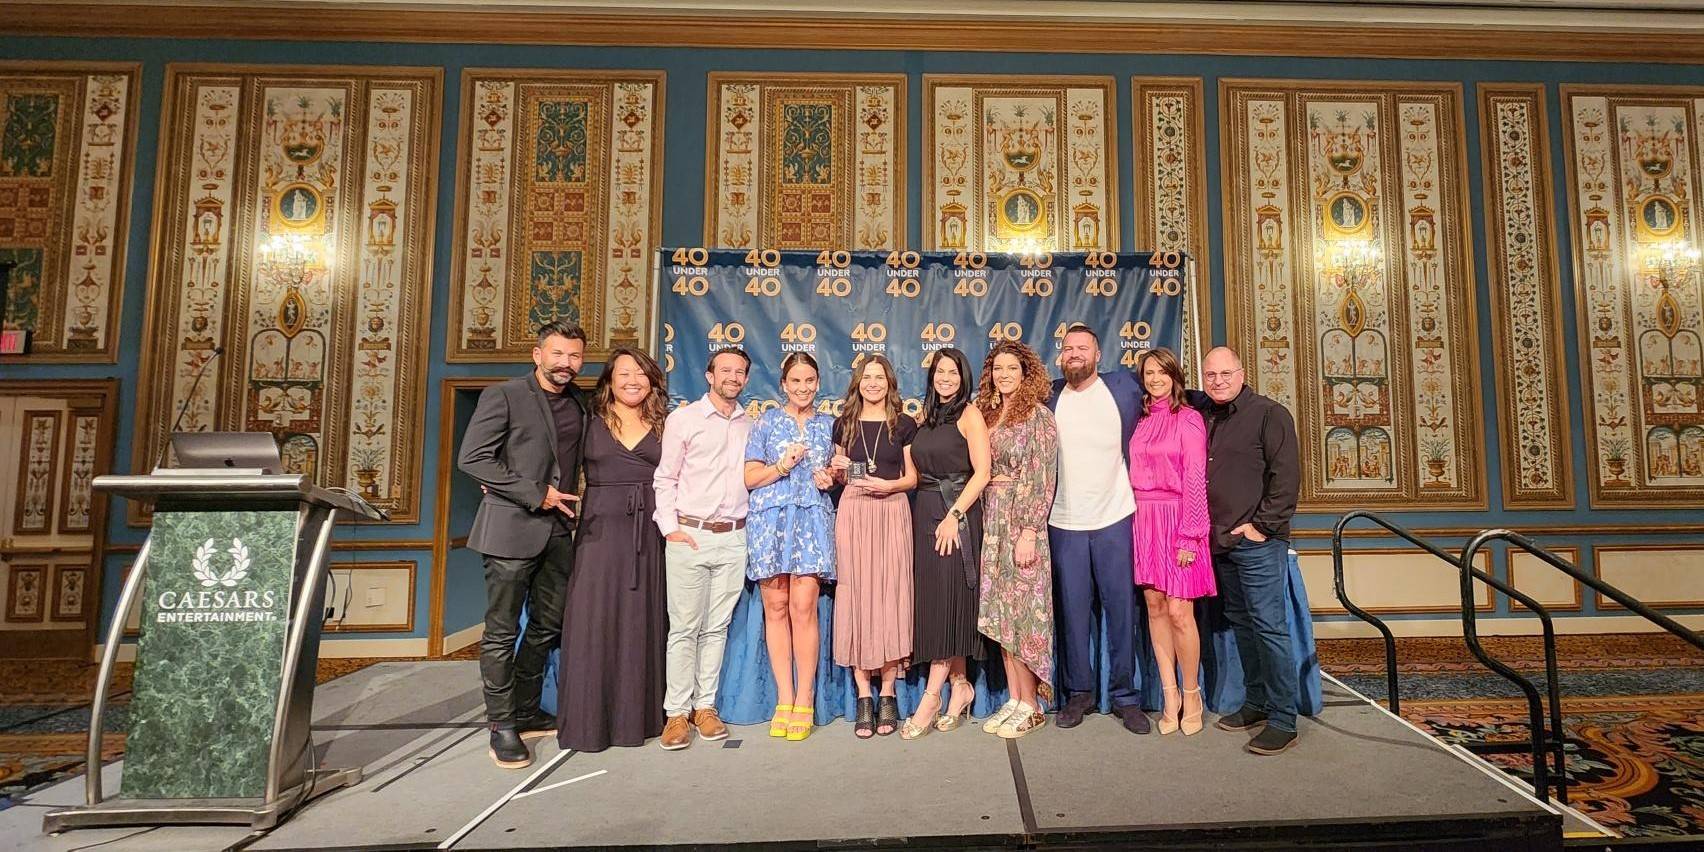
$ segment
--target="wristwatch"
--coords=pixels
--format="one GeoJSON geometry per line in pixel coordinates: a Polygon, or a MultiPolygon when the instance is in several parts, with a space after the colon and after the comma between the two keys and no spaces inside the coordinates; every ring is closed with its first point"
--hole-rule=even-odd
{"type": "Polygon", "coordinates": [[[957,522],[961,524],[965,523],[966,517],[965,513],[955,506],[950,509],[950,512],[957,522]]]}

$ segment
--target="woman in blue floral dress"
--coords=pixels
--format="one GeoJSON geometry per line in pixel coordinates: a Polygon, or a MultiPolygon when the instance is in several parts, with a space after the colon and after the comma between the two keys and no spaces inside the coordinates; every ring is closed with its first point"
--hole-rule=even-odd
{"type": "Polygon", "coordinates": [[[794,352],[783,361],[781,370],[784,404],[761,415],[748,439],[744,479],[751,496],[747,521],[748,560],[747,578],[759,583],[764,610],[765,642],[777,687],[777,704],[769,735],[798,741],[810,735],[814,711],[814,687],[819,651],[818,597],[821,583],[834,581],[834,508],[826,491],[834,485],[827,468],[832,455],[832,418],[813,411],[820,381],[816,361],[808,353],[794,352]]]}

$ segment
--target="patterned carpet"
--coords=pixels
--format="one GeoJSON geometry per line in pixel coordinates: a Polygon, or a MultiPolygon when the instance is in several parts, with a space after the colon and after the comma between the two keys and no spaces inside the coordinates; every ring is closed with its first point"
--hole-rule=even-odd
{"type": "MultiPolygon", "coordinates": [[[[1609,828],[1626,835],[1657,836],[1704,835],[1704,655],[1672,637],[1641,635],[1559,637],[1558,651],[1566,730],[1580,745],[1570,757],[1571,803],[1609,828]]],[[[10,806],[12,797],[81,771],[95,666],[68,662],[0,661],[0,810],[10,806]]],[[[1518,690],[1473,661],[1459,639],[1402,639],[1398,643],[1404,716],[1442,738],[1459,742],[1524,740],[1526,711],[1518,690]]],[[[1322,640],[1318,652],[1324,668],[1367,696],[1382,699],[1385,693],[1383,645],[1373,640],[1322,640]]],[[[121,664],[114,680],[102,759],[122,756],[132,667],[121,664]]],[[[1484,643],[1490,653],[1524,673],[1543,673],[1542,649],[1536,639],[1488,638],[1484,643]]],[[[317,679],[322,683],[383,660],[373,658],[321,660],[317,679]]],[[[1531,757],[1488,756],[1490,760],[1530,784],[1531,757]]],[[[475,647],[453,656],[472,659],[475,647]]]]}

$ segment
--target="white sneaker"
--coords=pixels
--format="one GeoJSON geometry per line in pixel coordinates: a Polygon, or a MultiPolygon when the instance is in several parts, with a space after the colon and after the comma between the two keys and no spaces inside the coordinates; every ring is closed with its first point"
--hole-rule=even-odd
{"type": "Polygon", "coordinates": [[[996,733],[1006,720],[1012,716],[1020,705],[1016,699],[1009,699],[991,716],[984,722],[983,731],[991,734],[996,733]]]}
{"type": "Polygon", "coordinates": [[[1044,725],[1046,721],[1046,716],[1033,707],[1026,704],[1020,704],[1016,710],[1002,724],[996,732],[999,737],[1006,739],[1016,739],[1044,725]]]}

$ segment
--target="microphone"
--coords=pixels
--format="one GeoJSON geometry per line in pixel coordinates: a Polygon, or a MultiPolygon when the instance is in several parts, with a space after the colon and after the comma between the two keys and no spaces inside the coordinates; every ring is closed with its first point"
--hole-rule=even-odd
{"type": "Polygon", "coordinates": [[[212,355],[202,362],[196,372],[189,390],[166,436],[166,440],[161,449],[155,465],[156,470],[163,467],[170,447],[171,436],[176,433],[193,399],[199,384],[209,365],[219,357],[225,351],[223,346],[215,346],[212,351],[212,355]]]}

